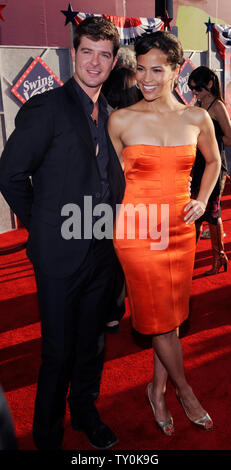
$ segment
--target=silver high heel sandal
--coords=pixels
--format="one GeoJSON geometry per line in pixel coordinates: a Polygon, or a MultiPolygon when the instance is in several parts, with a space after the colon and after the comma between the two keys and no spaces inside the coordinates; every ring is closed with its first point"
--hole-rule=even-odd
{"type": "Polygon", "coordinates": [[[206,412],[204,416],[196,420],[191,418],[187,410],[186,409],[182,399],[179,395],[178,389],[176,392],[176,395],[185,412],[186,415],[191,422],[196,425],[203,429],[208,431],[212,429],[213,427],[213,422],[211,418],[207,412],[206,412]]]}
{"type": "Polygon", "coordinates": [[[174,432],[174,428],[173,419],[171,415],[168,421],[157,421],[155,412],[155,408],[152,401],[151,396],[152,383],[149,383],[147,387],[147,392],[148,398],[150,405],[151,405],[155,420],[156,423],[164,434],[168,436],[171,436],[174,432]]]}

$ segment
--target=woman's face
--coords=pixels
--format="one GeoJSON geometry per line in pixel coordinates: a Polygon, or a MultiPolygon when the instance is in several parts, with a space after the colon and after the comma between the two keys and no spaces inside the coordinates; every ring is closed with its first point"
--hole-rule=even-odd
{"type": "Polygon", "coordinates": [[[167,61],[167,55],[162,51],[156,48],[153,48],[147,53],[143,55],[139,55],[137,58],[137,69],[136,76],[137,84],[144,97],[144,99],[148,101],[152,101],[159,97],[167,95],[172,89],[172,84],[174,80],[177,76],[179,71],[179,66],[173,71],[171,66],[167,61]]]}
{"type": "Polygon", "coordinates": [[[190,89],[191,89],[193,93],[196,97],[198,101],[203,101],[203,100],[206,96],[210,94],[210,89],[208,88],[211,84],[205,85],[206,87],[201,86],[192,80],[190,82],[190,89]]]}

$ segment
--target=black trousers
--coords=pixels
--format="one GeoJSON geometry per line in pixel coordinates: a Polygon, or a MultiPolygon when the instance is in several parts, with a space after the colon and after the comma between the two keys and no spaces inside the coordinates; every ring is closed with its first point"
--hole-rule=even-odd
{"type": "Polygon", "coordinates": [[[93,240],[90,249],[84,262],[75,274],[68,278],[62,279],[52,279],[35,269],[41,320],[42,344],[42,362],[39,373],[34,416],[33,433],[36,446],[41,449],[50,449],[60,447],[63,435],[63,419],[65,414],[67,393],[70,385],[68,398],[72,424],[77,426],[94,402],[99,392],[104,359],[104,331],[105,323],[114,293],[116,273],[116,258],[111,240],[93,240]]]}

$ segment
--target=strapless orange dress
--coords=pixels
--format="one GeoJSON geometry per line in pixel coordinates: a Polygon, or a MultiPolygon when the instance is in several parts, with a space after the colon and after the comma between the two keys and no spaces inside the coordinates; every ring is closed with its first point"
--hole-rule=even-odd
{"type": "Polygon", "coordinates": [[[134,329],[143,334],[160,334],[168,332],[179,326],[187,317],[189,313],[189,302],[196,244],[195,229],[194,223],[186,225],[184,218],[185,214],[184,209],[190,199],[187,188],[188,180],[196,153],[196,145],[187,145],[170,147],[146,145],[132,145],[124,148],[123,152],[126,187],[122,204],[118,208],[114,231],[114,246],[125,275],[131,318],[134,329]]]}

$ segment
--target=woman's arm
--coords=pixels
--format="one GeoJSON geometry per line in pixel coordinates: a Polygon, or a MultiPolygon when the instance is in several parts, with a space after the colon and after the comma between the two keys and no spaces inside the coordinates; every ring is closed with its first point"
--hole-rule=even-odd
{"type": "Polygon", "coordinates": [[[197,143],[198,147],[203,155],[205,160],[205,168],[201,182],[199,193],[196,200],[193,200],[186,206],[185,211],[189,211],[184,220],[188,223],[195,221],[204,213],[210,195],[217,181],[220,171],[221,165],[221,161],[213,124],[211,119],[207,112],[201,109],[200,110],[200,115],[198,115],[198,123],[200,130],[197,143]]]}
{"type": "Polygon", "coordinates": [[[201,182],[200,190],[197,199],[202,201],[207,205],[208,200],[211,193],[217,181],[220,172],[221,164],[220,155],[218,146],[212,121],[207,112],[204,113],[204,118],[201,123],[200,132],[198,139],[197,145],[204,157],[205,161],[205,168],[203,176],[201,182]]]}
{"type": "Polygon", "coordinates": [[[231,146],[231,121],[227,110],[225,105],[220,101],[218,101],[215,106],[215,116],[221,127],[224,133],[223,140],[225,146],[231,146]]]}
{"type": "Polygon", "coordinates": [[[122,152],[123,148],[123,144],[121,138],[120,139],[121,131],[121,110],[116,111],[112,112],[108,120],[108,132],[112,143],[119,159],[121,164],[122,168],[124,167],[123,156],[122,152]]]}

